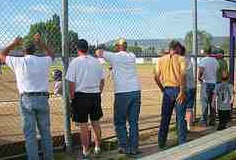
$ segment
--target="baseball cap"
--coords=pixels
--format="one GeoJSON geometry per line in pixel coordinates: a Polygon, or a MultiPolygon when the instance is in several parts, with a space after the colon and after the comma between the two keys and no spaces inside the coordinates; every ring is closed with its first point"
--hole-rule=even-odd
{"type": "Polygon", "coordinates": [[[115,45],[127,45],[127,43],[125,39],[123,38],[119,38],[115,43],[115,45]]]}
{"type": "Polygon", "coordinates": [[[87,51],[88,49],[88,42],[84,39],[79,39],[77,45],[77,50],[87,51]]]}
{"type": "Polygon", "coordinates": [[[24,43],[23,41],[23,46],[22,47],[23,51],[26,51],[32,54],[33,53],[36,51],[36,47],[35,44],[29,41],[25,41],[24,43]]]}
{"type": "Polygon", "coordinates": [[[214,49],[213,54],[224,54],[224,50],[220,48],[215,50],[214,49]]]}

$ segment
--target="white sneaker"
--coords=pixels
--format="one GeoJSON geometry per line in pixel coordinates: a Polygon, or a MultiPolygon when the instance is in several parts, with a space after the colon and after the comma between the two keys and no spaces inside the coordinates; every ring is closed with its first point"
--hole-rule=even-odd
{"type": "Polygon", "coordinates": [[[98,148],[97,145],[94,149],[94,154],[96,155],[100,155],[101,154],[101,150],[99,146],[98,148]]]}

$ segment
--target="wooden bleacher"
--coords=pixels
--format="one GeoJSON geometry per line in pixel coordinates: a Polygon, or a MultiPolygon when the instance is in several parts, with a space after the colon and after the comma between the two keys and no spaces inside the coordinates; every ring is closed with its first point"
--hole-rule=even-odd
{"type": "Polygon", "coordinates": [[[212,159],[226,153],[236,149],[236,126],[235,126],[224,130],[215,132],[215,133],[193,140],[182,145],[177,146],[155,154],[145,157],[142,158],[142,160],[205,160],[212,159]]]}

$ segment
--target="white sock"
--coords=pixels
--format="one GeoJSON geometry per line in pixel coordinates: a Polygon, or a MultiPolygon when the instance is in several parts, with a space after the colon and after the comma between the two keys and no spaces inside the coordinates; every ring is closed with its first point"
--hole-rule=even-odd
{"type": "Polygon", "coordinates": [[[95,146],[95,148],[94,148],[96,151],[101,149],[100,148],[99,146],[95,146]]]}

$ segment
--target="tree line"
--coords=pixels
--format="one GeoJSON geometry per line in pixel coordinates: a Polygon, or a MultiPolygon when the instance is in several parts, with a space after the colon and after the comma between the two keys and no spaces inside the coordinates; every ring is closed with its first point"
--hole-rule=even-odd
{"type": "MultiPolygon", "coordinates": [[[[41,36],[43,41],[52,48],[56,55],[61,55],[62,47],[61,49],[62,37],[60,21],[60,17],[58,15],[54,14],[51,19],[50,19],[45,22],[39,22],[31,25],[30,28],[29,33],[24,37],[23,38],[24,42],[32,41],[33,40],[33,36],[35,33],[39,33],[41,36]]],[[[78,35],[75,31],[71,30],[67,32],[69,33],[68,34],[69,54],[71,55],[76,54],[76,45],[78,41],[78,35]]]]}
{"type": "MultiPolygon", "coordinates": [[[[31,25],[30,28],[29,32],[24,38],[23,36],[24,41],[32,41],[33,39],[33,35],[36,33],[40,33],[43,40],[47,45],[51,46],[53,50],[57,56],[61,56],[61,50],[62,52],[61,44],[62,42],[61,37],[62,39],[61,26],[60,19],[59,15],[55,14],[51,17],[51,18],[44,22],[39,22],[31,25]]],[[[203,49],[207,49],[211,47],[212,47],[212,35],[203,30],[199,30],[197,33],[198,43],[198,48],[199,50],[203,49]]],[[[156,48],[153,46],[148,47],[144,48],[140,46],[139,46],[137,41],[135,41],[133,45],[128,45],[128,51],[133,52],[138,55],[139,55],[143,52],[153,54],[158,54],[156,48]]],[[[72,55],[76,55],[76,45],[78,41],[79,37],[77,33],[75,31],[71,30],[68,33],[69,55],[72,56],[72,55]]],[[[187,53],[191,53],[192,51],[192,36],[193,38],[192,30],[185,34],[184,43],[187,53]]],[[[112,45],[108,46],[104,44],[100,44],[99,46],[90,46],[90,50],[91,54],[93,53],[96,48],[100,48],[105,49],[111,51],[115,51],[115,49],[114,45],[112,45]]],[[[220,46],[225,51],[227,55],[229,48],[229,39],[228,39],[220,46]]]]}

